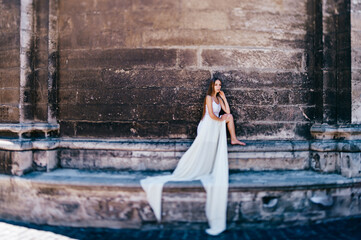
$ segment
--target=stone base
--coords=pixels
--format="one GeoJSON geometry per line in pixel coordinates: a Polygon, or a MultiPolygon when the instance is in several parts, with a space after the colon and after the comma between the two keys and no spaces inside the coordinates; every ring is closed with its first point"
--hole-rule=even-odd
{"type": "MultiPolygon", "coordinates": [[[[19,177],[0,175],[0,218],[42,224],[70,226],[118,228],[160,228],[166,226],[175,226],[188,228],[191,223],[195,227],[205,227],[207,223],[205,212],[206,193],[199,181],[185,182],[170,182],[165,185],[163,195],[163,215],[161,224],[157,224],[153,213],[139,184],[139,180],[147,176],[160,174],[149,172],[97,172],[65,169],[58,169],[48,173],[35,172],[19,177]]],[[[280,226],[306,223],[316,221],[360,215],[361,211],[359,204],[361,188],[361,178],[349,179],[336,174],[320,174],[309,171],[283,171],[249,172],[231,173],[228,198],[227,220],[229,228],[243,228],[251,224],[280,226]]]]}
{"type": "Polygon", "coordinates": [[[343,176],[350,177],[361,177],[361,164],[360,160],[361,148],[361,125],[356,124],[344,125],[337,125],[317,124],[312,126],[311,133],[316,140],[312,142],[310,147],[311,153],[311,168],[318,171],[327,172],[340,172],[343,176]]]}
{"type": "MultiPolygon", "coordinates": [[[[62,168],[93,169],[129,170],[140,171],[156,171],[173,170],[184,153],[192,144],[192,140],[96,140],[90,140],[62,139],[59,148],[59,160],[62,168]]],[[[229,166],[231,170],[297,170],[309,169],[309,143],[306,141],[248,141],[246,146],[228,146],[229,166]]]]}

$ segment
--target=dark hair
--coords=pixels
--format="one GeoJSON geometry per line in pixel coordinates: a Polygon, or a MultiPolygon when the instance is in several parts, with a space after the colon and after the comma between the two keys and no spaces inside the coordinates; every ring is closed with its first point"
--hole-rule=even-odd
{"type": "Polygon", "coordinates": [[[210,82],[207,92],[206,97],[204,99],[203,109],[202,118],[202,120],[204,116],[206,111],[206,98],[208,95],[211,96],[215,93],[214,92],[215,81],[219,80],[222,84],[222,82],[219,78],[215,77],[213,77],[210,81],[210,82]]]}

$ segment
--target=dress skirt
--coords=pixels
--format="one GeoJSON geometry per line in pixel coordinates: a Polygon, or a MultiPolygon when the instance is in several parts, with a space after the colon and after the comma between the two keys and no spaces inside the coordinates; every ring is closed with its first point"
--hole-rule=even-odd
{"type": "Polygon", "coordinates": [[[206,230],[208,234],[217,235],[226,229],[226,216],[227,206],[228,184],[228,155],[227,148],[226,125],[225,121],[218,121],[211,119],[209,115],[205,115],[198,125],[197,132],[197,136],[191,146],[180,159],[176,168],[171,175],[151,177],[141,180],[141,185],[146,193],[150,206],[151,206],[158,221],[161,221],[161,200],[163,185],[169,181],[181,181],[200,180],[207,194],[206,207],[206,215],[210,228],[206,230]]]}

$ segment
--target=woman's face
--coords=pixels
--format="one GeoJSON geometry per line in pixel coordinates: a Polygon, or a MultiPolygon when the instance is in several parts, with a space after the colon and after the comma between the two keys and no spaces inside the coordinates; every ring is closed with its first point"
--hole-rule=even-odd
{"type": "Polygon", "coordinates": [[[214,90],[216,94],[220,92],[221,88],[221,81],[220,80],[216,80],[214,86],[214,90]]]}

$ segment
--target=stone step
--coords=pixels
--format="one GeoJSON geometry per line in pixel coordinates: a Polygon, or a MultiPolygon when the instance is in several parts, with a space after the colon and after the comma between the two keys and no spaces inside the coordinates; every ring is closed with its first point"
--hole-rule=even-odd
{"type": "MultiPolygon", "coordinates": [[[[91,171],[72,169],[58,169],[51,172],[33,172],[21,177],[16,176],[0,175],[0,218],[5,219],[52,225],[90,227],[125,228],[159,228],[169,226],[183,228],[205,227],[207,220],[204,212],[206,195],[200,181],[180,182],[170,182],[165,185],[163,193],[163,218],[161,223],[156,223],[154,215],[139,184],[139,180],[152,175],[167,174],[167,172],[119,172],[91,171]]],[[[310,171],[250,171],[246,172],[231,172],[228,199],[228,209],[227,216],[229,228],[239,228],[252,225],[289,225],[329,219],[361,215],[361,178],[346,178],[336,174],[322,174],[310,171]]]]}
{"type": "MultiPolygon", "coordinates": [[[[132,170],[137,171],[162,171],[173,170],[181,157],[192,144],[192,140],[106,140],[102,141],[98,140],[62,139],[58,151],[59,160],[61,168],[92,169],[132,170]]],[[[310,168],[310,153],[309,149],[310,143],[307,141],[246,141],[247,146],[236,146],[228,145],[229,168],[232,170],[256,170],[260,171],[269,170],[305,170],[310,168]]]]}

